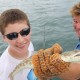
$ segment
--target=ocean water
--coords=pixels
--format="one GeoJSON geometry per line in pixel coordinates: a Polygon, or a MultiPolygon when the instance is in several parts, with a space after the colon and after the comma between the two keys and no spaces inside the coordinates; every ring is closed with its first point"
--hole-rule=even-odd
{"type": "MultiPolygon", "coordinates": [[[[14,8],[18,8],[22,10],[28,15],[30,22],[32,30],[32,34],[31,39],[33,43],[35,50],[38,50],[42,48],[46,49],[47,48],[51,47],[53,44],[58,43],[62,46],[64,52],[65,51],[73,50],[78,42],[78,39],[75,32],[74,31],[72,23],[73,23],[72,20],[70,13],[70,8],[75,4],[80,1],[80,0],[13,0],[15,1],[9,0],[0,0],[0,13],[1,13],[7,9],[14,8]]],[[[7,46],[7,44],[3,41],[1,37],[0,38],[0,53],[1,55],[3,51],[4,51],[7,46]]]]}

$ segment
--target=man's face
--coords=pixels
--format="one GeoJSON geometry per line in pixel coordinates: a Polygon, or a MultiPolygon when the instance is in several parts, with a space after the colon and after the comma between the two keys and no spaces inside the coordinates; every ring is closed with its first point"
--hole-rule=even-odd
{"type": "Polygon", "coordinates": [[[80,38],[80,16],[74,16],[73,19],[73,25],[75,30],[78,37],[80,38]]]}

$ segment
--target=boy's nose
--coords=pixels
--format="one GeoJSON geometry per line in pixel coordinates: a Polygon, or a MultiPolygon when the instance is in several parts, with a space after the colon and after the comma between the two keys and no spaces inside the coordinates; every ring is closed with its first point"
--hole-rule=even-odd
{"type": "Polygon", "coordinates": [[[22,37],[19,33],[18,35],[17,42],[20,43],[22,43],[24,40],[23,35],[22,37]]]}

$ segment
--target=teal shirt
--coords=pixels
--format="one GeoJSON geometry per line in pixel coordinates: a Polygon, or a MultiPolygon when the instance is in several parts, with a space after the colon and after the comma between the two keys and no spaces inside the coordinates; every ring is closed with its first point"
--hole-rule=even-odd
{"type": "Polygon", "coordinates": [[[76,49],[80,50],[80,42],[79,42],[76,47],[76,49]]]}

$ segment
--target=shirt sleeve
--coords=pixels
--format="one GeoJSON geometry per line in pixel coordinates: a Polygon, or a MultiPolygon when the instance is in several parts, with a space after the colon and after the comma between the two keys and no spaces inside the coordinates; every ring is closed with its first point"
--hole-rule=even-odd
{"type": "Polygon", "coordinates": [[[29,80],[38,80],[38,79],[35,75],[33,70],[31,69],[27,77],[28,79],[29,80]]]}
{"type": "Polygon", "coordinates": [[[30,51],[34,51],[34,47],[32,42],[31,41],[28,49],[30,51]]]}
{"type": "Polygon", "coordinates": [[[76,49],[80,50],[80,43],[77,44],[75,49],[76,49]]]}

